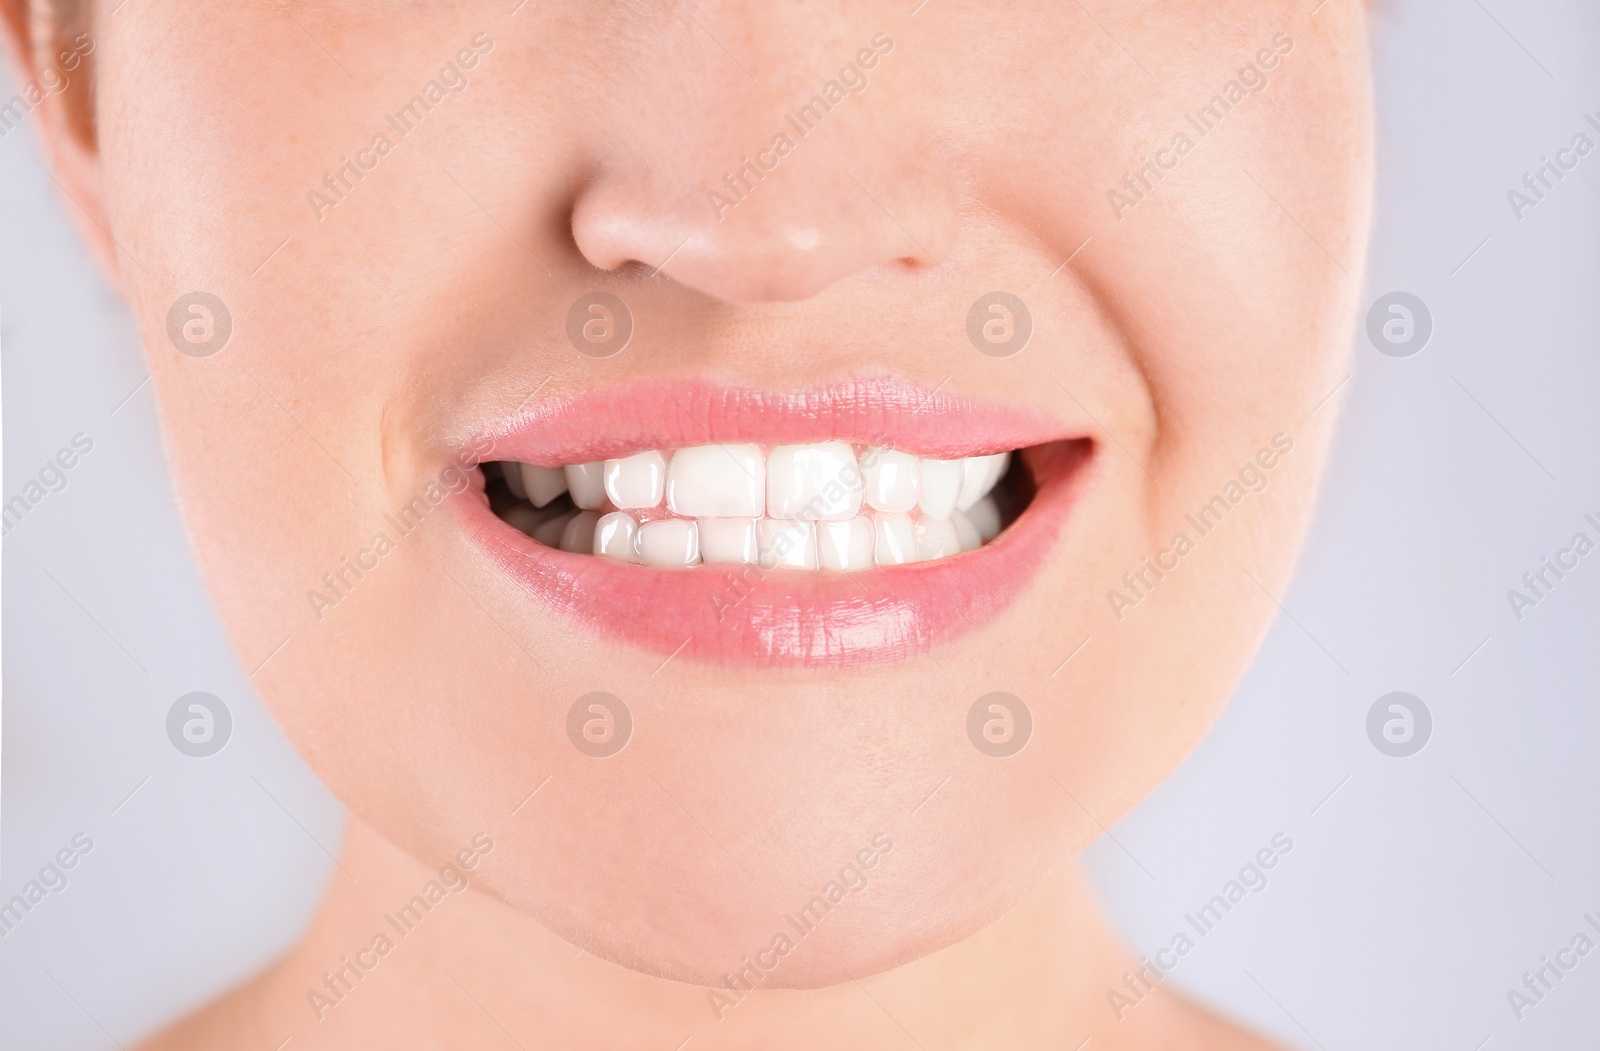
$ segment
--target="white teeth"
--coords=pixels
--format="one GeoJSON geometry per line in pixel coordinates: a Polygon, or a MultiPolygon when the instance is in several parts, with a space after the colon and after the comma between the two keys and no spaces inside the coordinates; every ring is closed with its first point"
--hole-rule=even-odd
{"type": "Polygon", "coordinates": [[[900,451],[871,446],[863,455],[861,462],[865,481],[865,503],[874,510],[892,513],[906,513],[916,507],[920,490],[920,465],[917,457],[900,451]]]}
{"type": "Polygon", "coordinates": [[[849,571],[871,568],[874,563],[875,534],[872,519],[857,517],[845,521],[819,523],[817,527],[818,560],[822,570],[849,571]]]}
{"type": "Polygon", "coordinates": [[[651,450],[624,457],[554,468],[511,462],[484,465],[490,479],[497,469],[516,501],[498,513],[506,522],[545,546],[656,567],[681,567],[699,564],[745,564],[841,572],[942,559],[979,548],[1002,532],[1001,502],[1013,499],[1009,489],[994,493],[1012,461],[1011,451],[951,460],[926,459],[878,445],[864,448],[859,458],[848,441],[764,448],[754,444],[710,444],[663,452],[651,450]]]}
{"type": "Polygon", "coordinates": [[[563,469],[520,464],[521,478],[527,499],[537,508],[542,508],[568,489],[563,469]]]}
{"type": "Polygon", "coordinates": [[[944,460],[922,459],[920,466],[921,472],[919,506],[924,515],[936,518],[947,518],[955,508],[962,483],[963,468],[961,460],[944,460]]]}
{"type": "Polygon", "coordinates": [[[638,524],[632,517],[624,512],[618,511],[601,516],[596,525],[593,542],[593,553],[626,562],[638,562],[636,543],[638,524]]]}
{"type": "Polygon", "coordinates": [[[986,493],[993,490],[1006,475],[1012,462],[1012,452],[1008,451],[994,455],[991,458],[991,473],[986,485],[986,493]]]}
{"type": "Polygon", "coordinates": [[[558,547],[569,520],[575,516],[576,512],[569,511],[565,513],[544,518],[534,529],[531,535],[537,542],[550,547],[558,547]]]}
{"type": "Polygon", "coordinates": [[[593,510],[584,510],[577,513],[568,521],[560,539],[560,549],[569,552],[592,554],[594,549],[594,537],[599,517],[593,510]]]}
{"type": "Polygon", "coordinates": [[[694,520],[673,518],[651,521],[640,526],[637,536],[638,554],[644,564],[657,567],[673,567],[694,565],[700,561],[697,525],[694,520]]]}
{"type": "Polygon", "coordinates": [[[852,448],[848,443],[836,441],[810,445],[779,446],[772,449],[767,460],[767,513],[771,518],[837,521],[854,517],[860,510],[863,492],[863,479],[852,448]]]}
{"type": "Polygon", "coordinates": [[[1010,452],[1004,452],[987,456],[967,457],[962,460],[962,481],[956,503],[957,510],[965,511],[991,490],[1000,480],[1009,464],[1010,452]]]}
{"type": "Polygon", "coordinates": [[[1001,517],[998,505],[992,497],[984,497],[967,510],[966,514],[979,533],[982,540],[986,542],[995,538],[1001,530],[1001,517]]]}
{"type": "Polygon", "coordinates": [[[640,509],[657,507],[662,500],[666,470],[665,460],[658,451],[648,451],[624,458],[605,461],[603,478],[606,493],[616,507],[624,509],[640,509]]]}
{"type": "Polygon", "coordinates": [[[577,507],[588,510],[597,509],[605,502],[606,494],[604,483],[604,461],[564,466],[563,470],[565,480],[573,501],[577,507]]]}
{"type": "Polygon", "coordinates": [[[763,566],[814,570],[819,568],[815,524],[810,521],[763,518],[758,521],[759,558],[763,566]]]}
{"type": "Polygon", "coordinates": [[[917,561],[916,542],[913,526],[909,516],[902,514],[880,514],[875,517],[875,562],[880,565],[902,564],[917,561]]]}
{"type": "Polygon", "coordinates": [[[527,500],[527,493],[523,485],[521,473],[521,465],[514,462],[507,461],[502,463],[502,474],[507,486],[515,497],[519,500],[527,500]]]}
{"type": "Polygon", "coordinates": [[[952,513],[950,520],[956,531],[959,547],[962,552],[973,550],[981,546],[983,539],[976,526],[965,512],[958,510],[952,513]]]}
{"type": "Polygon", "coordinates": [[[918,561],[928,561],[960,553],[960,546],[956,526],[948,519],[922,517],[915,522],[914,533],[916,540],[918,561]]]}
{"type": "Polygon", "coordinates": [[[698,521],[700,546],[702,561],[706,563],[756,563],[759,558],[756,518],[703,518],[698,521]]]}
{"type": "Polygon", "coordinates": [[[766,461],[757,445],[710,445],[680,449],[673,455],[666,474],[665,493],[668,506],[676,515],[690,517],[755,518],[762,514],[766,500],[766,461]]]}

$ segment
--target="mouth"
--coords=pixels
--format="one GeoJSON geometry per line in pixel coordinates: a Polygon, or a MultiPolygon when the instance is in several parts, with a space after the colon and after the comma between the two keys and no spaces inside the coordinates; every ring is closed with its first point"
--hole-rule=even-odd
{"type": "Polygon", "coordinates": [[[784,396],[696,384],[648,384],[565,400],[529,411],[474,442],[480,485],[462,494],[472,536],[514,583],[581,629],[667,655],[737,665],[842,667],[909,659],[986,625],[1021,595],[1058,537],[1093,454],[1092,440],[1027,414],[978,406],[902,381],[873,379],[784,396]]]}

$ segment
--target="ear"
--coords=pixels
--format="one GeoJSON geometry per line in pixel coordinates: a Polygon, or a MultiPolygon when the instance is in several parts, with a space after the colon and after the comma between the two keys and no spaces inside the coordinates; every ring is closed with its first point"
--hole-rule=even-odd
{"type": "Polygon", "coordinates": [[[0,99],[0,125],[8,134],[23,122],[31,125],[63,204],[107,279],[120,292],[123,286],[116,242],[110,231],[96,132],[94,81],[96,39],[92,17],[93,5],[79,0],[0,0],[0,40],[19,89],[13,100],[0,99]]]}

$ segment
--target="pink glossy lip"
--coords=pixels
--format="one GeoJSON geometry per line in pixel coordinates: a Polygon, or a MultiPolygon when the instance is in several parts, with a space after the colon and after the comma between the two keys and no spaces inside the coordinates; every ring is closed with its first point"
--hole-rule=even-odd
{"type": "Polygon", "coordinates": [[[457,499],[471,535],[508,576],[547,605],[588,630],[658,652],[734,666],[845,667],[911,658],[987,624],[1023,591],[1063,528],[1093,446],[1052,422],[1008,410],[980,407],[904,381],[868,379],[801,393],[779,395],[693,383],[636,385],[535,407],[477,440],[473,448],[493,447],[492,458],[555,466],[657,449],[721,442],[781,443],[844,439],[944,458],[1031,447],[1025,457],[1038,489],[1027,509],[999,538],[979,549],[932,563],[885,567],[849,574],[815,573],[740,565],[710,565],[684,569],[655,569],[544,547],[494,516],[481,489],[468,489],[457,499]]]}

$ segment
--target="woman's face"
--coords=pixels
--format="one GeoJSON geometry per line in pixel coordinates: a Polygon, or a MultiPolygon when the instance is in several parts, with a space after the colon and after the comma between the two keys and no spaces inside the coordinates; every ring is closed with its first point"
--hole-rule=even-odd
{"type": "MultiPolygon", "coordinates": [[[[761,953],[774,985],[809,986],[870,972],[951,944],[997,916],[1173,769],[1227,699],[1283,595],[1324,456],[1364,252],[1371,136],[1363,17],[1359,7],[1237,0],[1173,3],[388,3],[375,0],[223,4],[188,2],[101,7],[92,18],[99,141],[79,178],[145,342],[176,484],[195,551],[243,665],[294,743],[357,815],[422,858],[439,859],[491,836],[478,883],[594,953],[648,972],[713,984],[761,953]],[[493,460],[556,467],[713,444],[752,446],[685,458],[664,505],[643,459],[617,469],[596,513],[651,499],[650,562],[690,558],[687,518],[849,514],[865,486],[864,525],[794,527],[847,571],[731,562],[675,568],[568,550],[517,497],[493,460]],[[985,487],[981,469],[927,462],[1017,451],[996,505],[1013,522],[977,551],[947,505],[985,487]],[[892,462],[923,480],[908,518],[897,518],[892,462]],[[786,921],[819,895],[831,906],[803,937],[786,921]]],[[[705,557],[737,557],[748,534],[741,524],[695,527],[705,557]]]]}

